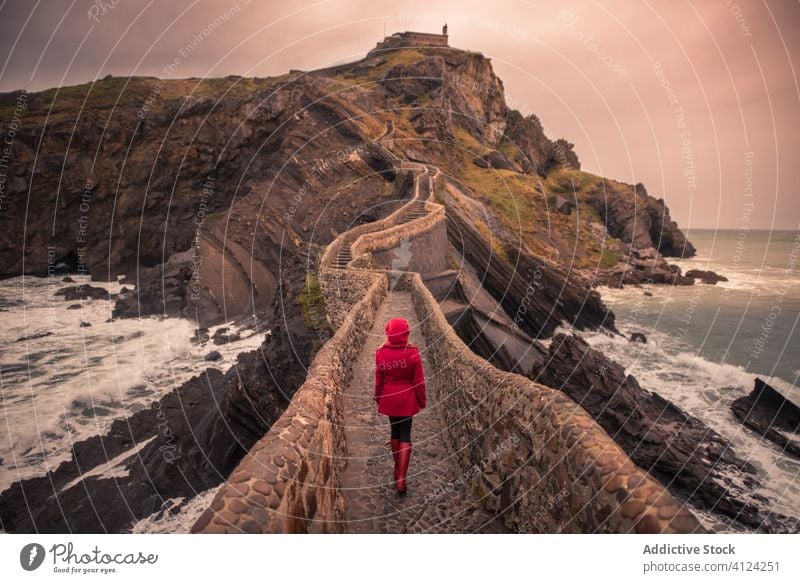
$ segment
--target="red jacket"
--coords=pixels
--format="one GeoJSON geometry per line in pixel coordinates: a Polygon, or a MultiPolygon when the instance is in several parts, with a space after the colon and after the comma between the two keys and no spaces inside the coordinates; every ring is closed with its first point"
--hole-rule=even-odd
{"type": "Polygon", "coordinates": [[[391,416],[413,416],[426,406],[426,389],[423,368],[418,347],[408,343],[408,323],[403,319],[391,319],[386,326],[388,340],[376,351],[375,364],[375,387],[374,398],[378,404],[378,413],[391,416]]]}

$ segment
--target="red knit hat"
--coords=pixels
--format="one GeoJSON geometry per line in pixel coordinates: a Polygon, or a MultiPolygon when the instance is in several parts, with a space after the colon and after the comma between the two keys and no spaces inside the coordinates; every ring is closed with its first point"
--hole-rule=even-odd
{"type": "Polygon", "coordinates": [[[388,342],[392,344],[404,344],[408,341],[410,330],[408,322],[402,318],[393,318],[388,321],[385,328],[388,342]]]}

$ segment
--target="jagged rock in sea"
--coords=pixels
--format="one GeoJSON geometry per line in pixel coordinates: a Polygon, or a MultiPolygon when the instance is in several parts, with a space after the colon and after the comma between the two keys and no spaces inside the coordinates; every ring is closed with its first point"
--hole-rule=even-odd
{"type": "Polygon", "coordinates": [[[44,331],[24,336],[17,339],[16,340],[18,343],[50,336],[54,334],[49,331],[44,331]]]}
{"type": "Polygon", "coordinates": [[[204,307],[198,300],[192,304],[189,300],[191,279],[193,271],[192,266],[193,252],[190,250],[174,254],[163,264],[140,270],[137,281],[132,281],[136,286],[135,291],[120,296],[116,301],[112,316],[116,318],[133,317],[143,317],[151,315],[165,315],[182,316],[194,318],[198,314],[207,314],[201,321],[207,321],[210,314],[217,316],[216,305],[206,297],[207,291],[202,289],[204,307]],[[197,310],[193,309],[196,304],[197,310]]]}
{"type": "Polygon", "coordinates": [[[703,283],[713,285],[719,282],[727,282],[728,278],[709,270],[688,270],[684,276],[695,279],[699,279],[703,283]]]}
{"type": "Polygon", "coordinates": [[[640,249],[633,248],[620,264],[607,269],[599,269],[587,274],[592,280],[594,285],[605,285],[611,287],[621,287],[625,285],[658,284],[663,284],[679,286],[694,285],[694,278],[682,274],[679,266],[667,262],[664,257],[654,247],[644,247],[640,249]]]}
{"type": "Polygon", "coordinates": [[[652,473],[675,494],[698,506],[724,515],[753,529],[768,532],[793,532],[796,527],[793,520],[769,510],[768,500],[756,492],[760,484],[756,467],[739,456],[727,440],[702,422],[656,393],[643,389],[634,377],[626,375],[622,366],[606,357],[575,335],[558,334],[553,339],[544,365],[531,376],[534,380],[563,391],[586,410],[627,453],[636,464],[652,473]]]}
{"type": "Polygon", "coordinates": [[[604,220],[610,234],[631,245],[633,249],[644,249],[654,246],[663,256],[692,257],[696,252],[694,246],[688,241],[675,222],[670,218],[669,211],[663,200],[650,197],[641,182],[633,186],[611,180],[603,180],[594,186],[588,196],[588,202],[604,220]]]}
{"type": "Polygon", "coordinates": [[[65,300],[69,301],[93,299],[98,299],[109,300],[114,297],[104,288],[83,284],[58,289],[55,293],[56,296],[63,296],[65,300]]]}
{"type": "Polygon", "coordinates": [[[800,407],[790,401],[760,378],[756,378],[753,390],[748,394],[738,398],[730,405],[735,416],[746,426],[773,442],[785,453],[800,459],[800,407]]]}

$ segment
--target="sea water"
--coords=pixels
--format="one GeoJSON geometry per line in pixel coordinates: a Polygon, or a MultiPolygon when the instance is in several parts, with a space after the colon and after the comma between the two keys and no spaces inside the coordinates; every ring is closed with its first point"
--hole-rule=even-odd
{"type": "MultiPolygon", "coordinates": [[[[70,459],[73,445],[92,436],[105,434],[113,423],[155,403],[163,396],[210,366],[225,371],[233,365],[239,353],[258,348],[265,334],[227,324],[231,335],[239,334],[242,339],[220,345],[192,342],[197,324],[185,318],[149,317],[111,320],[114,302],[106,300],[67,301],[54,293],[60,288],[75,284],[63,283],[61,277],[19,277],[0,281],[0,476],[0,492],[17,481],[43,475],[70,459]],[[205,362],[205,356],[214,349],[222,356],[214,362],[205,362]]],[[[82,474],[110,478],[125,476],[124,465],[114,460],[105,460],[95,468],[82,468],[82,474]]],[[[75,283],[90,284],[117,293],[123,286],[117,283],[90,282],[88,277],[73,276],[75,283]]],[[[134,449],[118,457],[123,461],[144,444],[137,444],[134,449]]],[[[164,529],[151,520],[152,530],[164,529]]],[[[211,337],[219,327],[209,329],[211,337]]]]}
{"type": "Polygon", "coordinates": [[[689,238],[698,250],[696,257],[677,262],[685,272],[691,269],[712,270],[730,280],[715,285],[673,286],[651,285],[599,289],[606,304],[615,311],[617,328],[628,338],[634,332],[643,332],[649,341],[645,344],[633,343],[626,339],[599,334],[587,335],[587,341],[624,366],[627,373],[636,377],[642,387],[658,393],[709,425],[732,443],[736,453],[756,466],[763,481],[760,493],[768,498],[772,509],[792,517],[800,517],[800,460],[784,454],[779,447],[742,425],[730,409],[730,403],[752,391],[755,377],[760,377],[794,403],[799,405],[800,350],[798,324],[800,316],[800,234],[793,232],[691,230],[689,238]]]}

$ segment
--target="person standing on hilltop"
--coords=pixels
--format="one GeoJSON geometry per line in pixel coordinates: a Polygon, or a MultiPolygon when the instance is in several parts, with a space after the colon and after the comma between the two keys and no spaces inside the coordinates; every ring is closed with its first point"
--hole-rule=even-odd
{"type": "Polygon", "coordinates": [[[375,353],[375,375],[374,398],[378,406],[378,412],[389,417],[391,432],[391,448],[395,465],[394,474],[395,487],[400,496],[405,495],[407,489],[406,478],[412,449],[411,430],[413,416],[426,407],[426,388],[423,367],[418,347],[409,342],[410,331],[408,322],[402,318],[393,318],[388,321],[385,327],[387,339],[375,353]]]}

